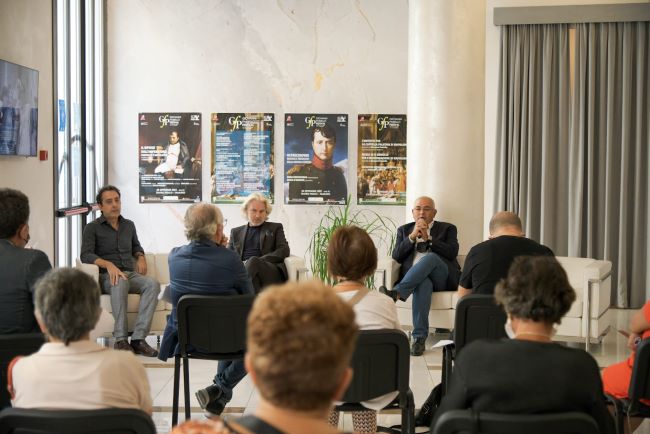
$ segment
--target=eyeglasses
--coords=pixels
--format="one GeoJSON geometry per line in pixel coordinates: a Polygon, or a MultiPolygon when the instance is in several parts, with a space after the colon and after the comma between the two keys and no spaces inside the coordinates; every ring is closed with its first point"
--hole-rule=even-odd
{"type": "Polygon", "coordinates": [[[223,224],[222,224],[225,228],[226,224],[227,226],[228,220],[224,218],[223,220],[223,224]]]}
{"type": "Polygon", "coordinates": [[[417,207],[413,208],[413,211],[418,212],[422,211],[427,212],[432,212],[433,210],[433,208],[429,207],[417,207]]]}

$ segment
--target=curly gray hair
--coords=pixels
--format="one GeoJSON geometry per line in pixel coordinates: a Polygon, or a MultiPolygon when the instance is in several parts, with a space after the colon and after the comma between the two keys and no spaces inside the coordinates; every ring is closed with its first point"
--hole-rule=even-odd
{"type": "Polygon", "coordinates": [[[260,193],[251,193],[244,201],[241,206],[241,210],[245,218],[247,218],[247,209],[251,202],[255,200],[262,202],[265,206],[267,217],[272,211],[272,206],[268,198],[260,193]]]}
{"type": "Polygon", "coordinates": [[[77,269],[71,268],[59,268],[49,272],[37,282],[35,293],[35,306],[36,314],[46,328],[49,335],[63,342],[66,346],[71,342],[79,341],[95,327],[101,313],[100,302],[100,289],[98,283],[89,275],[77,269]]]}

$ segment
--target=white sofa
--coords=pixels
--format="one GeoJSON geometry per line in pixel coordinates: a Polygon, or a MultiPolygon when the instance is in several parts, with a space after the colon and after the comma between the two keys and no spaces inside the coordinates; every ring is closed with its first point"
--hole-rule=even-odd
{"type": "MultiPolygon", "coordinates": [[[[168,300],[166,289],[169,283],[168,253],[147,253],[145,257],[147,262],[147,275],[156,279],[161,285],[160,299],[156,307],[152,321],[150,335],[162,336],[167,322],[167,317],[171,312],[172,307],[168,300]]],[[[106,338],[111,338],[114,327],[114,322],[110,300],[110,296],[102,293],[100,300],[102,311],[99,322],[91,334],[91,339],[106,338]]],[[[132,333],[137,315],[140,297],[138,294],[129,294],[127,305],[128,331],[132,333]]],[[[296,256],[290,256],[284,260],[288,272],[289,280],[293,281],[297,280],[299,271],[304,268],[304,259],[296,256]]],[[[98,282],[99,274],[99,268],[93,264],[83,264],[77,258],[77,267],[94,277],[98,282]]]]}
{"type": "MultiPolygon", "coordinates": [[[[576,300],[558,327],[556,339],[567,341],[584,340],[588,345],[587,336],[596,341],[608,332],[610,323],[609,313],[612,265],[610,261],[571,257],[556,257],[567,273],[569,280],[576,292],[576,300]]],[[[429,315],[429,324],[431,328],[443,328],[450,329],[454,328],[455,308],[458,298],[456,291],[433,292],[431,308],[429,315]]],[[[378,268],[385,278],[384,282],[387,288],[391,289],[398,278],[400,266],[396,261],[389,257],[379,261],[378,268]]],[[[397,301],[398,315],[401,324],[407,328],[412,326],[411,298],[405,302],[397,301]]],[[[462,269],[465,259],[465,255],[457,257],[462,269]]]]}

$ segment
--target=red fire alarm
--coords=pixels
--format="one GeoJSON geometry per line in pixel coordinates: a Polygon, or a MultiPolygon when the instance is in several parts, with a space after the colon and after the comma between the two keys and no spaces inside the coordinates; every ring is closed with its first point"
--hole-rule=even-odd
{"type": "Polygon", "coordinates": [[[48,159],[48,151],[46,150],[40,150],[39,153],[39,160],[42,161],[47,161],[48,159]]]}

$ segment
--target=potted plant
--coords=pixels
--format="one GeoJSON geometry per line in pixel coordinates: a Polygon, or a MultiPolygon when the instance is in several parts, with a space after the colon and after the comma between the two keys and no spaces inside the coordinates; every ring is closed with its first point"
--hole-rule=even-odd
{"type": "MultiPolygon", "coordinates": [[[[394,246],[397,226],[393,220],[367,208],[351,210],[350,206],[351,198],[348,197],[347,205],[343,206],[330,206],[321,219],[313,233],[307,251],[310,258],[310,264],[312,275],[330,286],[334,283],[327,270],[327,249],[332,235],[337,228],[346,225],[353,225],[364,229],[371,237],[375,243],[379,243],[378,247],[385,245],[390,254],[394,246]]],[[[368,288],[374,288],[374,275],[367,278],[365,283],[368,288]]]]}

